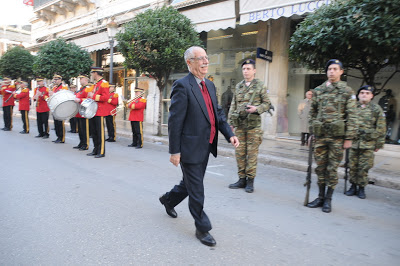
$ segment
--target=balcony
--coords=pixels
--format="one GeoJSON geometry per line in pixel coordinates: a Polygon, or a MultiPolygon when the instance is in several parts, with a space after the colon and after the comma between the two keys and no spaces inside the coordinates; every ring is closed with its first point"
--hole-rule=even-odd
{"type": "Polygon", "coordinates": [[[81,6],[85,7],[91,4],[94,0],[34,0],[34,11],[38,18],[46,22],[52,21],[56,15],[65,15],[69,12],[73,12],[77,6],[81,6]]]}

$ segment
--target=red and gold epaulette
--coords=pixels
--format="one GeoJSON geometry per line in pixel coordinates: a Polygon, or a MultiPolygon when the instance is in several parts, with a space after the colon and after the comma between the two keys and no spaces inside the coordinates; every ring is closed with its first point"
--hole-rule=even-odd
{"type": "Polygon", "coordinates": [[[24,88],[21,92],[25,92],[23,93],[28,92],[29,92],[29,89],[28,88],[24,88]]]}
{"type": "Polygon", "coordinates": [[[141,98],[140,101],[141,102],[145,103],[147,100],[145,98],[141,98]]]}
{"type": "Polygon", "coordinates": [[[87,85],[85,89],[85,92],[92,92],[94,88],[94,85],[87,85]]]}
{"type": "Polygon", "coordinates": [[[113,97],[116,98],[118,98],[118,94],[116,93],[114,93],[113,97]]]}
{"type": "Polygon", "coordinates": [[[106,81],[102,80],[102,83],[100,85],[101,88],[109,88],[109,83],[106,81]]]}

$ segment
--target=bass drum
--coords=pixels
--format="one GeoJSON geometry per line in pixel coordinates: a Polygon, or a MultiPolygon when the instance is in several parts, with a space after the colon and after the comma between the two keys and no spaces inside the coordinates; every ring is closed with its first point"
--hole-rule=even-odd
{"type": "Polygon", "coordinates": [[[3,106],[3,97],[4,96],[0,95],[0,108],[4,107],[3,106]]]}
{"type": "Polygon", "coordinates": [[[85,118],[90,119],[94,117],[97,111],[98,107],[98,106],[97,102],[92,99],[88,98],[84,100],[79,107],[79,114],[85,118]]]}
{"type": "Polygon", "coordinates": [[[75,100],[75,94],[72,92],[67,90],[63,90],[54,94],[50,97],[48,101],[48,105],[53,115],[56,120],[68,120],[73,117],[77,114],[79,109],[79,105],[75,100]]]}

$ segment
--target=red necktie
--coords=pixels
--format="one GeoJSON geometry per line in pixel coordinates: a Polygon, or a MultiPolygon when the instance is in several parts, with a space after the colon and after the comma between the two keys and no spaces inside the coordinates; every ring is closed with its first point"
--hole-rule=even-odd
{"type": "Polygon", "coordinates": [[[202,88],[201,89],[202,95],[204,100],[206,104],[207,110],[209,117],[211,125],[210,138],[209,143],[212,143],[216,134],[215,119],[213,107],[211,99],[204,81],[201,81],[200,83],[202,88]]]}

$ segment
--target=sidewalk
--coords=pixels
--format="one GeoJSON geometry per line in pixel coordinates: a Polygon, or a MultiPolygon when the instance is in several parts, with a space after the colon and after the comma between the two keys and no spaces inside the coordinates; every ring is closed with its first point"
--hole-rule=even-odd
{"type": "MultiPolygon", "coordinates": [[[[300,137],[281,137],[274,139],[264,139],[260,147],[258,164],[265,164],[307,172],[308,164],[308,147],[304,146],[300,146],[300,137]]],[[[400,190],[400,145],[385,145],[385,148],[375,153],[375,165],[369,172],[369,177],[370,181],[379,186],[400,190]]],[[[116,119],[117,133],[117,137],[130,138],[132,137],[130,121],[126,121],[121,119],[116,119]]],[[[166,132],[166,128],[163,128],[165,136],[156,136],[151,133],[151,130],[146,130],[149,126],[144,125],[144,142],[160,142],[164,144],[168,144],[168,137],[166,132]]],[[[218,151],[219,155],[234,157],[234,148],[220,135],[218,151]]],[[[31,110],[28,117],[32,120],[36,120],[36,112],[31,110]]],[[[339,177],[343,178],[344,174],[343,161],[339,171],[339,177]]],[[[14,110],[14,119],[20,119],[20,113],[14,110]]],[[[54,123],[51,117],[49,120],[50,124],[54,123]]],[[[67,130],[69,130],[69,124],[66,120],[67,130]]],[[[315,167],[315,162],[313,162],[313,170],[315,167]]],[[[34,133],[37,129],[32,128],[34,133]]],[[[305,176],[298,176],[305,179],[305,176]]]]}

